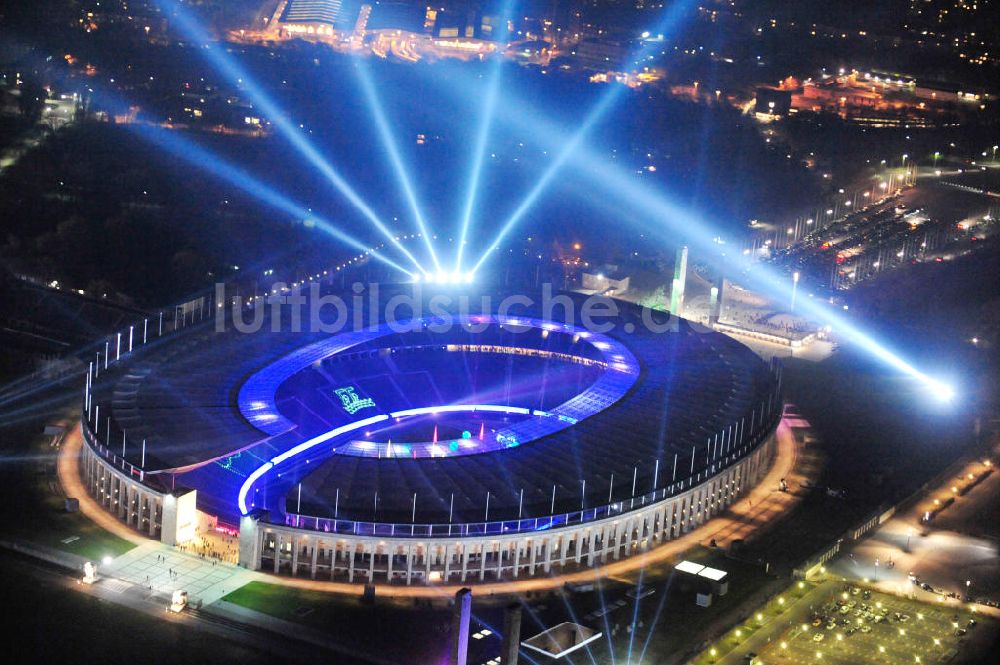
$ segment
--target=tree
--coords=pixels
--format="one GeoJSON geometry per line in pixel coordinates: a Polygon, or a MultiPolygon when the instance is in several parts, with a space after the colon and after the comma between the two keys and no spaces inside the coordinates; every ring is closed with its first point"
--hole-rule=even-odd
{"type": "Polygon", "coordinates": [[[34,124],[38,122],[41,118],[47,93],[43,87],[35,81],[28,79],[24,79],[20,87],[20,95],[18,99],[18,107],[21,114],[29,123],[34,124]]]}

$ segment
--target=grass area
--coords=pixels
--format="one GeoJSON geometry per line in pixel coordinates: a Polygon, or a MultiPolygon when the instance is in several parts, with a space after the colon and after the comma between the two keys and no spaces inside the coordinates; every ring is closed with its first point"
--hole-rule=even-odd
{"type": "Polygon", "coordinates": [[[15,499],[0,502],[0,521],[3,537],[17,539],[63,551],[90,559],[99,559],[105,556],[117,556],[133,548],[133,544],[104,530],[80,513],[70,513],[65,510],[65,497],[58,482],[55,466],[58,449],[52,445],[52,438],[41,435],[44,425],[38,421],[13,427],[4,428],[0,434],[3,448],[8,451],[16,451],[8,463],[0,466],[0,479],[6,496],[15,499]]]}
{"type": "MultiPolygon", "coordinates": [[[[413,601],[402,602],[378,597],[374,603],[366,603],[361,599],[362,587],[358,586],[358,596],[352,597],[292,588],[261,582],[252,582],[224,597],[225,601],[281,619],[327,633],[346,647],[376,654],[382,658],[402,662],[440,662],[447,658],[450,629],[450,612],[444,608],[434,609],[413,601]],[[391,634],[392,640],[384,639],[391,634]]],[[[473,645],[484,650],[490,645],[473,645]]]]}

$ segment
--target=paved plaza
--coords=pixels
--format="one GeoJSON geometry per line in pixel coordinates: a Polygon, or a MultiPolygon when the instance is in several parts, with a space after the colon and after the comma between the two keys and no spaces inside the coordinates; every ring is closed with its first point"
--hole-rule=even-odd
{"type": "MultiPolygon", "coordinates": [[[[255,573],[229,564],[181,552],[157,543],[148,543],[133,549],[109,563],[100,567],[100,575],[105,578],[114,578],[148,590],[153,593],[169,596],[178,589],[187,591],[192,603],[210,604],[257,577],[255,573]]],[[[109,583],[115,580],[104,580],[109,583]]]]}

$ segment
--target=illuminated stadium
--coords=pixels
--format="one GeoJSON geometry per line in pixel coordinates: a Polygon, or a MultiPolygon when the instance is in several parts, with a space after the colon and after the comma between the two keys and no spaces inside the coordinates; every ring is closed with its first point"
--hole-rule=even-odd
{"type": "Polygon", "coordinates": [[[458,314],[411,306],[406,316],[384,318],[393,297],[408,295],[413,286],[386,288],[375,308],[384,314],[374,321],[351,297],[321,311],[325,325],[364,313],[364,325],[336,331],[296,332],[288,311],[274,318],[270,307],[244,311],[243,322],[261,314],[259,332],[239,332],[230,318],[188,324],[148,320],[107,341],[106,355],[94,361],[84,405],[84,479],[95,498],[133,527],[169,543],[183,542],[197,523],[227,524],[240,531],[240,564],[271,572],[347,581],[463,582],[501,579],[595,565],[629,555],[683,534],[722,510],[762,475],[773,453],[773,432],[780,414],[780,372],[731,339],[680,319],[654,321],[666,330],[652,330],[639,307],[619,302],[617,315],[599,321],[611,329],[600,333],[563,320],[584,306],[583,296],[567,295],[550,311],[524,305],[458,314]]]}

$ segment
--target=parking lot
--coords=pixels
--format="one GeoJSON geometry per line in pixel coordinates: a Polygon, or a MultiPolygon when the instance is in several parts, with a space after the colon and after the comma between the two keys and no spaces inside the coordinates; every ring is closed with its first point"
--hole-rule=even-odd
{"type": "Polygon", "coordinates": [[[772,641],[758,656],[755,662],[763,664],[806,663],[856,664],[861,663],[943,663],[951,661],[979,631],[993,630],[992,621],[963,610],[923,603],[848,584],[840,588],[815,609],[803,623],[790,627],[772,641]]]}

